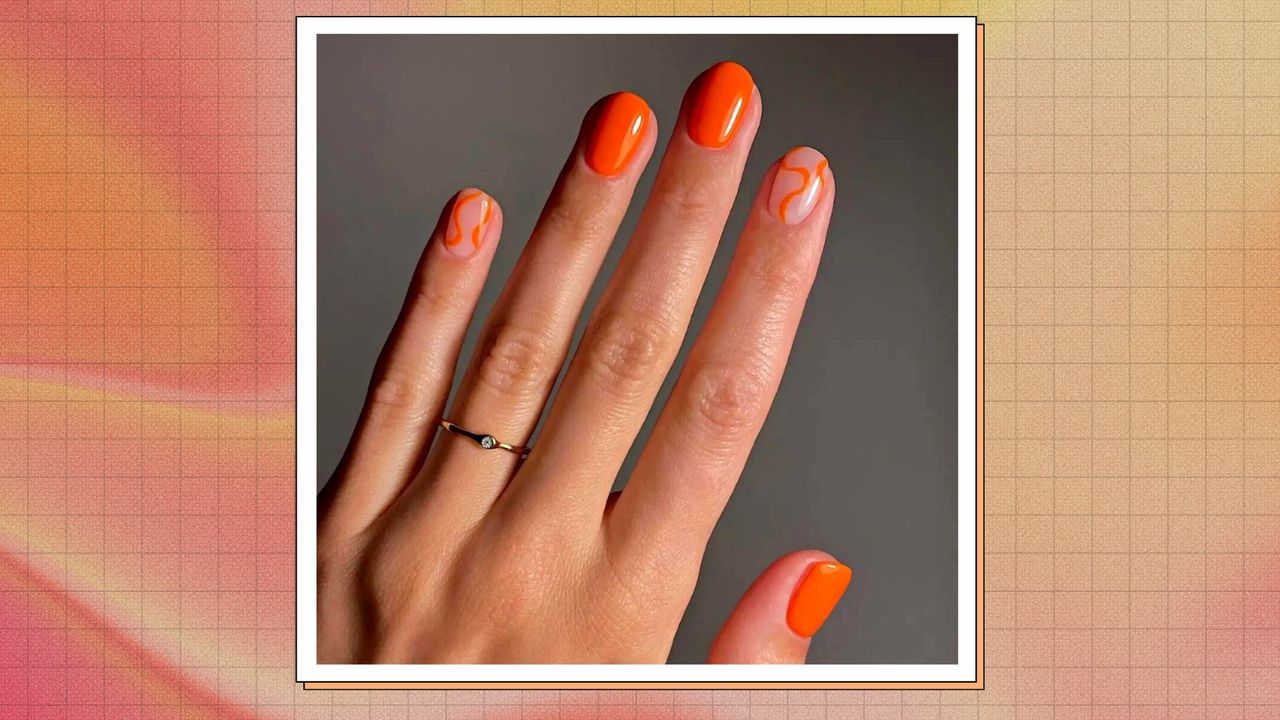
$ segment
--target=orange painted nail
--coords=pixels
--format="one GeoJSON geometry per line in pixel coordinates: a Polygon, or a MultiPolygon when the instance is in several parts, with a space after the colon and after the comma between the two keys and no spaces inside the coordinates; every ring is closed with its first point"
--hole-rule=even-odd
{"type": "Polygon", "coordinates": [[[779,163],[779,168],[774,177],[768,203],[771,212],[785,224],[792,225],[800,223],[811,213],[828,182],[828,161],[820,152],[812,148],[802,146],[790,150],[779,163]]]}
{"type": "Polygon", "coordinates": [[[839,562],[822,562],[811,566],[795,590],[787,610],[787,625],[797,634],[803,637],[811,637],[819,630],[843,595],[851,580],[852,570],[839,562]]]}
{"type": "Polygon", "coordinates": [[[493,212],[493,200],[489,195],[477,189],[469,188],[458,193],[453,205],[443,238],[445,249],[455,256],[468,257],[479,249],[493,212]]]}
{"type": "Polygon", "coordinates": [[[645,136],[651,115],[650,108],[642,98],[629,92],[620,92],[606,98],[600,109],[585,150],[586,161],[595,172],[610,177],[618,175],[626,168],[645,136]]]}
{"type": "Polygon", "coordinates": [[[712,148],[723,148],[730,143],[739,127],[754,88],[754,82],[749,72],[743,66],[730,62],[722,62],[713,66],[703,73],[697,81],[694,100],[687,125],[690,138],[700,145],[712,148]]]}

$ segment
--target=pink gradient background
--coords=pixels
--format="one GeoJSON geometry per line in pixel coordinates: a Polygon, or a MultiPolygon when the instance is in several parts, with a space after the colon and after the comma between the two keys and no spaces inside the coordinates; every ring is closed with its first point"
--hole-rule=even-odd
{"type": "Polygon", "coordinates": [[[915,718],[1276,718],[1280,713],[1280,210],[1280,3],[1238,0],[961,2],[939,1],[561,3],[275,2],[248,0],[0,1],[0,718],[482,717],[915,718]],[[297,14],[447,13],[976,13],[987,25],[987,689],[981,692],[667,691],[304,691],[293,683],[293,17],[297,14]]]}

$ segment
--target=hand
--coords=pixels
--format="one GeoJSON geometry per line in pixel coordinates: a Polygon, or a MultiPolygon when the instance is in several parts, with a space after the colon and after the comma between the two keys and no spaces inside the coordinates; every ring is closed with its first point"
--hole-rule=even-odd
{"type": "MultiPolygon", "coordinates": [[[[623,492],[609,491],[677,353],[730,211],[761,116],[761,97],[746,69],[724,62],[703,73],[689,90],[637,229],[589,324],[528,459],[439,428],[441,418],[515,446],[526,444],[549,399],[586,297],[657,140],[657,121],[643,99],[625,92],[605,97],[589,111],[573,151],[510,278],[484,326],[479,345],[447,414],[445,408],[458,355],[502,228],[503,214],[496,200],[478,189],[464,189],[450,200],[425,248],[399,319],[378,364],[359,424],[339,469],[321,494],[318,545],[319,662],[584,663],[664,662],[696,581],[705,545],[732,491],[778,387],[825,240],[835,189],[832,174],[820,152],[796,147],[766,173],[718,298],[623,492]]],[[[709,651],[711,662],[803,662],[810,640],[848,585],[851,571],[820,551],[800,551],[776,560],[747,591],[709,651]]]]}

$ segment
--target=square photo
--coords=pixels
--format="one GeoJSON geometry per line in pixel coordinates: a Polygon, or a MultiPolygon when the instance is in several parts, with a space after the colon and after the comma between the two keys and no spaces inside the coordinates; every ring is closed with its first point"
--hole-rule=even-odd
{"type": "Polygon", "coordinates": [[[980,29],[973,18],[506,18],[298,18],[298,680],[310,683],[562,684],[572,686],[787,683],[802,687],[978,686],[981,682],[980,29]]]}

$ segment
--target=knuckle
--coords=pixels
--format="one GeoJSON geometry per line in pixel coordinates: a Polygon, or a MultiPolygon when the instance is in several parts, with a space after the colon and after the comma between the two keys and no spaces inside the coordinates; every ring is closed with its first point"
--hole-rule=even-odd
{"type": "Polygon", "coordinates": [[[587,366],[605,381],[606,385],[623,392],[660,374],[664,359],[669,352],[674,332],[669,322],[642,313],[606,314],[595,324],[588,347],[587,366]]]}
{"type": "Polygon", "coordinates": [[[719,435],[735,438],[760,424],[766,411],[768,392],[761,372],[742,366],[705,363],[692,368],[687,390],[688,407],[694,422],[707,428],[719,435]]]}
{"type": "Polygon", "coordinates": [[[430,282],[424,277],[420,275],[412,281],[410,292],[411,304],[423,308],[431,317],[442,317],[454,314],[469,304],[460,293],[456,292],[454,288],[445,287],[443,283],[430,282]]]}
{"type": "Polygon", "coordinates": [[[422,588],[430,584],[428,580],[432,573],[431,566],[397,548],[383,544],[376,544],[368,549],[359,559],[353,568],[353,583],[365,593],[386,599],[385,605],[377,612],[388,617],[394,617],[406,612],[405,604],[422,595],[422,588]]]}
{"type": "Polygon", "coordinates": [[[506,323],[497,326],[487,334],[478,357],[477,380],[479,384],[490,389],[503,396],[518,397],[527,396],[541,386],[554,371],[556,352],[543,334],[514,324],[506,323]]]}
{"type": "Polygon", "coordinates": [[[662,194],[661,202],[663,209],[679,223],[696,227],[707,222],[707,219],[718,214],[720,204],[717,198],[717,189],[714,182],[676,182],[662,194]]]}
{"type": "Polygon", "coordinates": [[[810,284],[810,271],[806,265],[787,253],[779,252],[760,257],[752,258],[748,263],[748,273],[755,283],[767,297],[788,301],[795,300],[804,297],[810,284]]]}
{"type": "Polygon", "coordinates": [[[543,229],[554,235],[577,238],[599,236],[604,228],[604,221],[599,210],[589,204],[561,199],[556,199],[547,205],[540,223],[543,229]]]}
{"type": "Polygon", "coordinates": [[[430,390],[414,378],[413,374],[405,372],[394,366],[389,366],[372,385],[369,395],[370,414],[376,417],[381,416],[394,418],[398,422],[412,422],[427,419],[432,403],[432,394],[430,390]]]}

